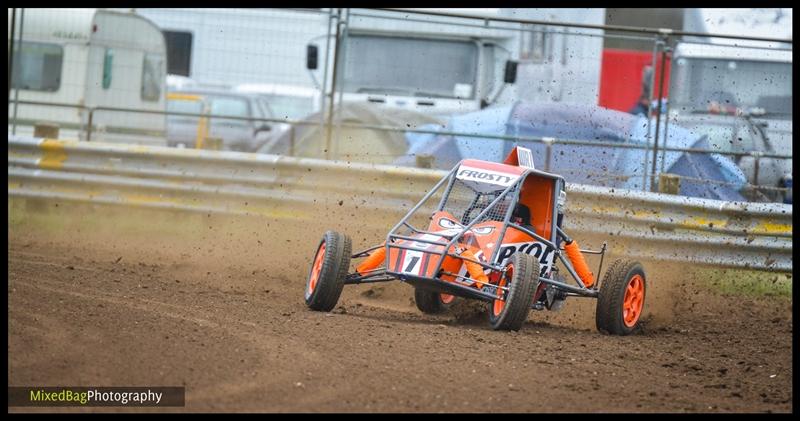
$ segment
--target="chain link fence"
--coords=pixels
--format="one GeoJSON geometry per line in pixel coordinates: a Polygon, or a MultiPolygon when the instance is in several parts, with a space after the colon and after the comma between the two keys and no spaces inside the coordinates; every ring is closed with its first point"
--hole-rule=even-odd
{"type": "Polygon", "coordinates": [[[302,9],[9,9],[9,134],[54,133],[63,139],[229,150],[445,169],[464,157],[502,161],[516,143],[533,148],[536,167],[561,174],[570,182],[729,199],[736,193],[748,201],[791,201],[792,126],[791,91],[791,40],[736,36],[715,37],[683,31],[605,25],[604,9],[476,9],[470,10],[302,9]],[[606,48],[628,42],[648,49],[606,48]]]}

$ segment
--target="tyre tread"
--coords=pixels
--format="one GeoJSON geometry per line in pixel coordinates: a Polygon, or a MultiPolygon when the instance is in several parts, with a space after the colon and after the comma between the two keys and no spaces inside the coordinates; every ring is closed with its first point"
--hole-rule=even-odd
{"type": "Polygon", "coordinates": [[[322,241],[326,243],[326,251],[322,266],[314,293],[306,300],[308,306],[314,310],[327,312],[332,310],[336,305],[343,289],[345,278],[349,269],[352,246],[351,240],[349,236],[333,231],[327,231],[324,235],[322,241]]]}

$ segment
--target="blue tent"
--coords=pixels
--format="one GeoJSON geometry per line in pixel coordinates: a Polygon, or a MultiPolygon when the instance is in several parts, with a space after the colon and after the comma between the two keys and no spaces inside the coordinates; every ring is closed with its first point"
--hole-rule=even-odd
{"type": "MultiPolygon", "coordinates": [[[[473,158],[501,162],[516,144],[532,149],[536,168],[562,175],[569,182],[639,190],[650,189],[653,154],[651,149],[616,148],[600,144],[552,144],[549,166],[546,166],[547,144],[534,141],[517,141],[516,137],[549,137],[576,141],[651,146],[655,130],[655,121],[651,121],[649,138],[646,118],[596,106],[558,103],[541,104],[518,102],[511,106],[497,107],[451,117],[443,131],[474,134],[478,136],[407,133],[408,155],[429,154],[435,156],[436,168],[449,169],[462,158],[473,158]],[[513,139],[495,139],[478,137],[482,134],[509,136],[513,139]]],[[[659,137],[659,151],[656,170],[688,177],[681,180],[681,195],[731,201],[746,201],[739,191],[746,183],[745,175],[731,160],[718,154],[692,153],[661,150],[665,146],[679,148],[709,148],[707,140],[675,124],[670,124],[666,137],[662,121],[659,137]]],[[[405,158],[395,162],[401,165],[413,165],[411,159],[405,158]]],[[[432,126],[425,129],[442,130],[440,126],[432,126]]]]}

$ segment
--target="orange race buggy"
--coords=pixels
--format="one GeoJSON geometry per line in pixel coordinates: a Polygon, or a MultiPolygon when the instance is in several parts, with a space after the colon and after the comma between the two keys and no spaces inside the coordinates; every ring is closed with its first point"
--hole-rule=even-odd
{"type": "Polygon", "coordinates": [[[344,285],[399,280],[414,286],[416,306],[425,313],[439,313],[447,309],[456,297],[482,300],[489,303],[489,321],[492,328],[500,330],[519,330],[531,309],[558,310],[568,296],[597,297],[596,324],[598,330],[613,334],[627,335],[637,330],[644,303],[646,279],[642,264],[633,261],[618,260],[607,270],[602,282],[596,282],[583,257],[583,253],[600,254],[598,274],[601,270],[606,244],[599,251],[583,250],[562,229],[564,215],[565,183],[561,176],[535,170],[530,150],[517,146],[503,164],[467,159],[460,162],[398,223],[389,231],[385,243],[351,255],[351,241],[348,236],[332,231],[326,232],[318,247],[308,278],[305,296],[306,303],[312,310],[329,311],[335,307],[344,285]],[[412,222],[436,195],[439,203],[427,219],[427,230],[417,229],[412,222]],[[567,283],[555,265],[557,258],[575,284],[567,283]],[[349,274],[350,259],[366,258],[349,274]]]}

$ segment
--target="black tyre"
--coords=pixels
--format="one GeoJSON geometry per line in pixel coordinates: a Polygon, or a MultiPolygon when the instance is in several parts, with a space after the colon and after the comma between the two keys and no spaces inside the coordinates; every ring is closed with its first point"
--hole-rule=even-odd
{"type": "MultiPolygon", "coordinates": [[[[515,253],[506,267],[507,272],[500,280],[500,286],[509,286],[508,291],[505,295],[505,300],[496,300],[489,305],[489,321],[493,330],[519,330],[527,318],[538,282],[538,278],[540,269],[538,260],[533,256],[522,253],[515,253]]],[[[498,294],[503,294],[503,290],[498,290],[498,294]]]]}
{"type": "Polygon", "coordinates": [[[421,288],[415,288],[414,298],[417,308],[424,313],[429,314],[439,314],[445,312],[451,305],[455,297],[451,295],[425,290],[421,288]]]}
{"type": "Polygon", "coordinates": [[[628,335],[639,330],[641,316],[644,306],[646,287],[646,278],[642,265],[638,262],[627,260],[616,260],[607,270],[600,287],[596,311],[596,325],[598,330],[605,333],[617,335],[628,335]]]}
{"type": "Polygon", "coordinates": [[[348,236],[334,231],[328,231],[324,235],[318,247],[308,276],[305,294],[305,301],[309,308],[318,311],[329,311],[334,308],[342,292],[346,275],[350,265],[351,249],[351,241],[348,236]]]}

